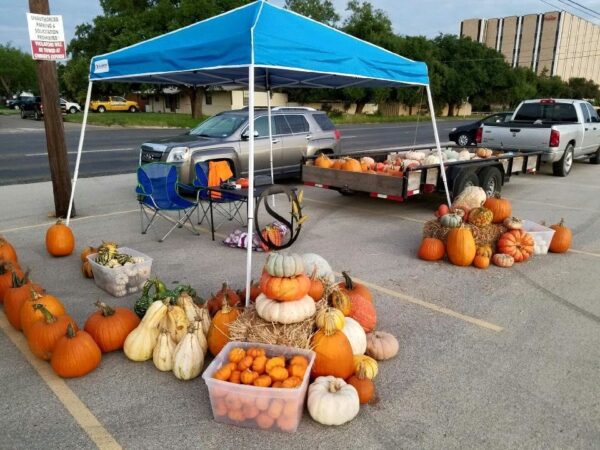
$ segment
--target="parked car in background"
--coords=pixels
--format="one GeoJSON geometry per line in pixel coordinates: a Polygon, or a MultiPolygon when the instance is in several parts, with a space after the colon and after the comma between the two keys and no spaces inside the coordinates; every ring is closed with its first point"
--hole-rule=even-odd
{"type": "Polygon", "coordinates": [[[61,105],[61,109],[64,105],[64,109],[65,109],[67,113],[74,114],[81,111],[81,107],[78,103],[72,102],[69,101],[62,98],[60,99],[61,105]]]}
{"type": "MultiPolygon", "coordinates": [[[[32,97],[32,100],[27,102],[22,103],[20,108],[21,114],[21,119],[33,118],[36,120],[41,120],[44,114],[44,110],[43,105],[41,101],[41,97],[32,97]]],[[[66,111],[65,104],[60,102],[61,111],[62,115],[66,115],[66,111]]]]}
{"type": "Polygon", "coordinates": [[[102,113],[109,111],[128,111],[134,113],[140,110],[139,104],[135,101],[127,100],[125,98],[118,96],[111,96],[100,100],[97,100],[90,102],[90,109],[97,112],[102,113]]]}
{"type": "MultiPolygon", "coordinates": [[[[222,112],[206,120],[184,135],[160,139],[145,143],[141,146],[140,157],[141,164],[163,161],[177,165],[181,183],[191,184],[195,177],[195,163],[216,160],[224,160],[228,161],[236,177],[248,176],[248,113],[247,109],[222,112]]],[[[310,108],[299,108],[278,107],[272,109],[272,140],[274,173],[279,176],[298,175],[301,169],[301,161],[303,157],[312,156],[318,153],[337,154],[341,152],[340,132],[329,119],[326,113],[310,108]]],[[[268,114],[266,109],[257,109],[255,113],[255,174],[270,175],[270,151],[268,114]]]]}
{"type": "Polygon", "coordinates": [[[21,109],[22,104],[30,102],[34,100],[36,96],[30,95],[20,95],[15,98],[7,101],[7,107],[17,109],[17,110],[21,109]]]}
{"type": "Polygon", "coordinates": [[[570,173],[574,159],[588,159],[593,164],[600,164],[600,119],[595,109],[587,101],[570,99],[536,99],[523,101],[517,108],[511,120],[501,123],[485,123],[478,133],[478,142],[483,147],[494,149],[526,151],[534,151],[543,150],[542,162],[552,163],[553,175],[564,177],[570,173]]]}
{"type": "Polygon", "coordinates": [[[476,134],[478,129],[485,123],[501,123],[508,120],[512,117],[513,112],[499,112],[485,117],[478,121],[454,128],[452,130],[449,134],[449,140],[454,142],[458,145],[464,147],[476,144],[476,134]]]}

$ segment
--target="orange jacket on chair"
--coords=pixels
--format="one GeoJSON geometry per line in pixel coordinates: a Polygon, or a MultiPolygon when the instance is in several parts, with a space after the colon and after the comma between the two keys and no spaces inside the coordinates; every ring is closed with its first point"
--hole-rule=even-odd
{"type": "MultiPolygon", "coordinates": [[[[228,180],[234,176],[227,161],[209,161],[208,182],[208,187],[219,186],[223,182],[228,180]]],[[[221,198],[221,193],[217,192],[211,192],[212,198],[221,198]]]]}

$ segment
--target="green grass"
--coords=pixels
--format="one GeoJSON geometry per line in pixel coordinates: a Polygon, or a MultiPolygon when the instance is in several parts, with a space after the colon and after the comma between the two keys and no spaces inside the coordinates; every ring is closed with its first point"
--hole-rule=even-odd
{"type": "MultiPolygon", "coordinates": [[[[206,119],[206,115],[198,119],[193,119],[190,114],[162,113],[139,113],[117,112],[110,112],[100,113],[90,112],[88,116],[88,124],[95,125],[132,127],[136,126],[147,127],[163,127],[190,128],[194,127],[202,121],[206,119]]],[[[65,121],[72,122],[81,123],[83,118],[83,113],[69,114],[65,117],[65,121]]]]}
{"type": "MultiPolygon", "coordinates": [[[[336,115],[330,117],[334,124],[358,124],[381,123],[391,123],[412,122],[416,122],[417,120],[426,121],[430,121],[429,116],[420,116],[420,119],[417,115],[407,116],[390,116],[370,115],[360,114],[358,115],[344,114],[340,116],[336,115]]],[[[464,117],[436,117],[437,120],[455,120],[470,119],[469,115],[464,117]]]]}
{"type": "Polygon", "coordinates": [[[11,109],[9,109],[4,106],[0,106],[0,115],[17,115],[19,114],[19,110],[11,109]]]}

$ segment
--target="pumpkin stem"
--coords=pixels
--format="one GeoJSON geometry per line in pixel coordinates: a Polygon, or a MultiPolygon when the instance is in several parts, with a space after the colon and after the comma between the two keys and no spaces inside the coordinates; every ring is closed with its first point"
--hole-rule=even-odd
{"type": "Polygon", "coordinates": [[[76,333],[71,322],[68,323],[66,335],[69,338],[74,338],[76,335],[76,333]]]}
{"type": "Polygon", "coordinates": [[[95,302],[95,306],[99,308],[101,310],[103,317],[107,317],[111,316],[115,314],[115,309],[111,307],[105,303],[98,300],[99,301],[95,302]]]}
{"type": "Polygon", "coordinates": [[[353,282],[351,278],[347,272],[343,271],[342,270],[342,274],[345,280],[345,284],[347,289],[349,290],[353,290],[354,286],[353,287],[353,282]]]}
{"type": "Polygon", "coordinates": [[[55,316],[42,304],[34,304],[33,307],[34,310],[39,311],[43,314],[45,322],[49,324],[55,323],[57,320],[56,316],[55,316]]]}
{"type": "MultiPolygon", "coordinates": [[[[224,291],[223,295],[223,299],[221,311],[224,314],[230,313],[232,309],[229,303],[226,290],[224,291]]],[[[224,284],[225,290],[226,288],[227,286],[225,282],[224,284]]]]}
{"type": "Polygon", "coordinates": [[[23,277],[21,279],[17,274],[17,272],[13,271],[12,276],[12,282],[13,288],[19,288],[29,283],[29,275],[30,269],[27,269],[25,272],[23,277]]]}
{"type": "Polygon", "coordinates": [[[336,380],[331,380],[329,384],[329,391],[330,393],[334,393],[338,392],[341,388],[341,387],[340,383],[336,380]]]}
{"type": "Polygon", "coordinates": [[[565,220],[562,217],[559,223],[559,227],[564,227],[565,220]]]}
{"type": "Polygon", "coordinates": [[[35,301],[39,300],[42,296],[35,290],[33,286],[31,286],[30,289],[31,295],[31,299],[35,301]]]}

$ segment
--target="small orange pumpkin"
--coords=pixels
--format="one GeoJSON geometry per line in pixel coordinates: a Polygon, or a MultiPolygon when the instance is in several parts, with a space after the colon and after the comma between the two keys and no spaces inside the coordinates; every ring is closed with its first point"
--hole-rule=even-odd
{"type": "Polygon", "coordinates": [[[229,303],[227,295],[224,294],[222,308],[216,313],[211,322],[207,336],[208,348],[213,356],[217,355],[229,341],[229,325],[240,315],[240,311],[236,308],[232,308],[229,303]]]}
{"type": "Polygon", "coordinates": [[[7,290],[4,296],[4,311],[9,322],[16,330],[21,330],[20,313],[21,307],[27,300],[31,298],[31,289],[32,289],[39,294],[45,293],[44,289],[40,286],[31,282],[26,274],[22,277],[20,277],[13,271],[13,286],[7,290]]]}
{"type": "Polygon", "coordinates": [[[310,278],[310,282],[311,284],[309,289],[308,294],[313,300],[318,301],[322,298],[325,292],[325,286],[322,280],[317,277],[317,268],[316,265],[310,278]]]}
{"type": "Polygon", "coordinates": [[[435,261],[439,260],[443,258],[446,252],[444,243],[440,239],[428,237],[423,239],[423,240],[419,248],[418,253],[418,258],[428,261],[435,261]]]}
{"type": "Polygon", "coordinates": [[[496,193],[495,195],[486,199],[483,206],[488,209],[492,212],[493,216],[492,223],[501,223],[512,215],[512,207],[510,201],[501,197],[499,193],[496,193]]]}
{"type": "Polygon", "coordinates": [[[67,256],[71,254],[75,247],[75,238],[72,230],[59,219],[56,224],[52,225],[47,231],[46,236],[46,247],[49,254],[56,257],[67,256]]]}
{"type": "Polygon", "coordinates": [[[4,238],[0,236],[0,261],[18,263],[18,258],[15,250],[13,246],[4,238]]]}
{"type": "Polygon", "coordinates": [[[36,322],[44,319],[44,316],[40,310],[36,310],[33,306],[36,304],[41,304],[51,313],[56,316],[60,316],[66,314],[65,307],[59,299],[49,294],[43,294],[43,295],[32,289],[31,292],[31,298],[24,302],[20,311],[20,321],[23,333],[27,336],[31,325],[36,322]]]}
{"type": "Polygon", "coordinates": [[[315,159],[315,166],[322,168],[326,168],[328,169],[332,167],[334,163],[326,154],[322,153],[315,159]]]}
{"type": "Polygon", "coordinates": [[[363,170],[359,161],[355,159],[351,158],[345,158],[341,168],[342,170],[354,172],[362,172],[362,169],[363,170]]]}
{"type": "Polygon", "coordinates": [[[560,223],[552,225],[553,226],[549,227],[555,230],[555,232],[550,243],[549,250],[554,253],[563,253],[567,251],[571,247],[572,239],[572,231],[568,227],[564,226],[564,219],[561,219],[560,223]]]}
{"type": "Polygon", "coordinates": [[[262,293],[270,299],[281,301],[294,301],[302,299],[309,291],[311,287],[311,281],[306,275],[302,274],[292,277],[274,277],[265,272],[261,278],[260,285],[262,293]]]}
{"type": "Polygon", "coordinates": [[[480,255],[476,255],[473,261],[473,265],[478,268],[481,269],[486,269],[489,267],[490,263],[490,257],[480,255]]]}
{"type": "Polygon", "coordinates": [[[58,340],[51,357],[51,365],[56,374],[64,378],[69,378],[83,376],[94,370],[101,363],[101,350],[91,336],[86,331],[75,331],[73,326],[69,324],[65,335],[58,340]]]}
{"type": "Polygon", "coordinates": [[[36,304],[32,306],[41,312],[45,319],[36,322],[31,325],[27,338],[28,345],[33,354],[39,358],[45,360],[50,360],[53,351],[58,340],[66,334],[67,326],[70,324],[76,332],[77,326],[73,319],[68,315],[55,316],[42,305],[36,304]]]}

